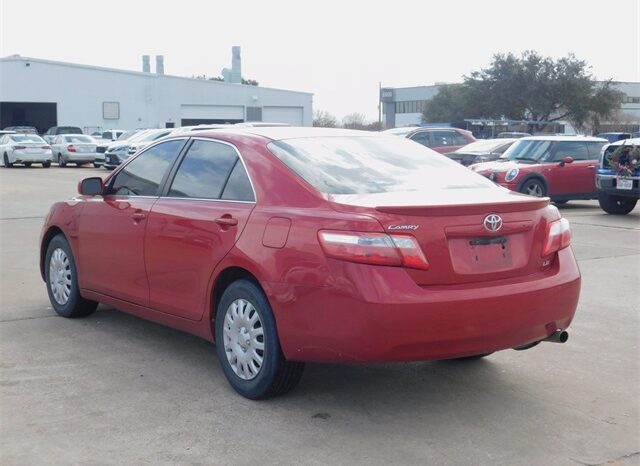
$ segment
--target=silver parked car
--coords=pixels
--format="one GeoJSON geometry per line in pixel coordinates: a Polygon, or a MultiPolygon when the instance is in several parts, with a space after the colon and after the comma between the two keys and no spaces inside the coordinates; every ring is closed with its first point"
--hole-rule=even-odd
{"type": "Polygon", "coordinates": [[[94,162],[96,155],[96,151],[97,143],[91,136],[75,134],[63,134],[55,137],[51,146],[54,161],[56,161],[60,167],[64,167],[69,163],[73,163],[79,165],[89,162],[94,162]]]}
{"type": "Polygon", "coordinates": [[[154,129],[156,130],[151,130],[143,137],[133,142],[129,145],[128,154],[130,156],[134,154],[138,151],[144,148],[148,145],[157,140],[167,136],[172,133],[173,129],[154,129]]]}
{"type": "Polygon", "coordinates": [[[45,168],[49,168],[51,164],[52,154],[51,148],[43,138],[34,134],[21,134],[15,133],[13,134],[5,134],[0,137],[0,153],[2,154],[4,166],[9,169],[15,164],[22,164],[28,168],[34,163],[40,164],[45,168]]]}

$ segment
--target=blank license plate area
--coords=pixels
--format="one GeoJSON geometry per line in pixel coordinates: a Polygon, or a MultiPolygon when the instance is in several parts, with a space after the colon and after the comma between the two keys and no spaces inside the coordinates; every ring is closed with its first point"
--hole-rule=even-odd
{"type": "Polygon", "coordinates": [[[633,186],[633,181],[632,179],[618,178],[616,184],[618,189],[629,190],[631,190],[633,186]]]}
{"type": "Polygon", "coordinates": [[[449,240],[449,245],[453,267],[456,273],[463,274],[471,274],[506,271],[524,265],[520,263],[515,264],[513,258],[512,251],[513,247],[512,242],[508,237],[494,238],[457,238],[449,240]]]}

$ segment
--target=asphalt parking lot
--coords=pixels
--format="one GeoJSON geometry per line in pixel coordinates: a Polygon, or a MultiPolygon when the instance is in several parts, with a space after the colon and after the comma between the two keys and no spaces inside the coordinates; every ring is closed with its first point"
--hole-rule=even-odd
{"type": "Polygon", "coordinates": [[[87,319],[67,320],[54,315],[38,270],[38,238],[43,218],[52,202],[73,196],[79,179],[107,171],[88,167],[65,168],[0,169],[0,463],[4,465],[41,464],[424,464],[587,465],[640,463],[640,350],[640,207],[626,217],[606,216],[595,202],[571,202],[560,210],[572,223],[574,248],[583,276],[583,292],[567,345],[545,343],[525,352],[505,351],[476,362],[430,362],[360,366],[309,364],[298,388],[282,398],[255,403],[240,397],[228,385],[217,362],[214,347],[206,341],[103,307],[87,319]]]}

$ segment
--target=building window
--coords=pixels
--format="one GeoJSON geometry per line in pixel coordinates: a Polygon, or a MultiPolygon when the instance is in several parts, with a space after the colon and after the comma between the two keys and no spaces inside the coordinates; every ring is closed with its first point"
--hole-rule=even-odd
{"type": "Polygon", "coordinates": [[[119,102],[103,102],[103,119],[110,120],[118,120],[120,116],[119,106],[119,102]]]}
{"type": "Polygon", "coordinates": [[[425,101],[419,100],[414,101],[401,101],[395,103],[396,113],[422,113],[423,107],[425,101]]]}

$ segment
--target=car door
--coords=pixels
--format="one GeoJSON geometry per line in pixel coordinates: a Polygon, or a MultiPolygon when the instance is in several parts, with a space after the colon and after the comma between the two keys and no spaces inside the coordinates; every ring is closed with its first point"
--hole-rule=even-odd
{"type": "Polygon", "coordinates": [[[82,287],[140,305],[148,305],[149,289],[144,260],[144,235],[149,213],[160,192],[161,187],[186,140],[182,138],[160,143],[151,147],[120,169],[108,182],[103,196],[96,196],[86,201],[79,216],[79,265],[82,287]]]}
{"type": "Polygon", "coordinates": [[[592,160],[585,141],[559,141],[554,143],[550,153],[550,163],[545,167],[548,184],[548,194],[552,196],[559,195],[570,195],[590,193],[596,192],[595,181],[595,169],[597,164],[597,160],[592,160]],[[563,164],[562,162],[565,157],[572,157],[573,163],[563,164]]]}
{"type": "Polygon", "coordinates": [[[153,309],[193,320],[201,319],[204,311],[210,304],[209,288],[213,270],[237,241],[255,204],[255,195],[244,165],[236,148],[224,142],[194,138],[186,151],[164,193],[153,206],[148,219],[145,243],[146,266],[150,289],[150,305],[153,309]]]}

